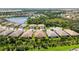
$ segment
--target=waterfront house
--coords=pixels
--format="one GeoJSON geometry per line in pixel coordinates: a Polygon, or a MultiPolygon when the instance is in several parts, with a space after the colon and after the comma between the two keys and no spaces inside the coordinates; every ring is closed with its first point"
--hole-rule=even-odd
{"type": "Polygon", "coordinates": [[[58,30],[62,30],[62,28],[60,27],[53,27],[50,29],[55,31],[58,30]]]}
{"type": "Polygon", "coordinates": [[[45,30],[45,25],[43,24],[38,24],[38,28],[42,30],[45,30]]]}
{"type": "Polygon", "coordinates": [[[13,24],[15,27],[19,27],[21,25],[16,23],[15,23],[13,24]]]}
{"type": "Polygon", "coordinates": [[[29,29],[36,29],[36,26],[38,25],[32,24],[30,26],[29,24],[29,29]]]}
{"type": "Polygon", "coordinates": [[[12,23],[9,23],[5,25],[10,26],[14,24],[12,23]]]}
{"type": "Polygon", "coordinates": [[[21,24],[21,25],[19,26],[23,28],[27,26],[27,24],[21,24]]]}

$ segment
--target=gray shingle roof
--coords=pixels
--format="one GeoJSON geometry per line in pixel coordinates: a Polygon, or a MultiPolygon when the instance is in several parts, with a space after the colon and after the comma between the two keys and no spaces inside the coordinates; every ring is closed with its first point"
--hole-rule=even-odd
{"type": "Polygon", "coordinates": [[[11,30],[6,30],[2,32],[1,31],[0,35],[8,35],[14,31],[11,30]]]}
{"type": "Polygon", "coordinates": [[[48,30],[46,32],[49,38],[50,37],[58,37],[58,36],[54,31],[48,30]]]}
{"type": "Polygon", "coordinates": [[[15,31],[11,34],[8,36],[12,36],[16,37],[20,36],[23,32],[22,30],[18,30],[16,31],[15,31]]]}
{"type": "Polygon", "coordinates": [[[60,30],[56,30],[55,32],[60,36],[69,36],[68,33],[64,32],[66,31],[60,30]]]}
{"type": "Polygon", "coordinates": [[[65,29],[63,30],[72,36],[76,36],[79,35],[79,33],[76,32],[72,30],[68,29],[65,29]]]}

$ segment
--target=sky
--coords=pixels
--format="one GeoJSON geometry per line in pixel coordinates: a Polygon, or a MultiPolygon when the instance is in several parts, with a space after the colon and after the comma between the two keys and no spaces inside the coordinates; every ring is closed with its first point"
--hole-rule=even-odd
{"type": "Polygon", "coordinates": [[[0,0],[0,8],[79,8],[79,2],[78,4],[79,0],[0,0]]]}

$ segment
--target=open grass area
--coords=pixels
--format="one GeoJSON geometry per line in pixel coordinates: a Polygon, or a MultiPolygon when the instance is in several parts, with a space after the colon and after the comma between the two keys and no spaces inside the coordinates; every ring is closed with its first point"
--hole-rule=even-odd
{"type": "Polygon", "coordinates": [[[54,48],[50,47],[47,49],[45,49],[41,48],[40,50],[36,49],[34,50],[37,51],[69,51],[76,48],[79,48],[79,45],[73,45],[69,46],[64,46],[52,47],[54,48]]]}

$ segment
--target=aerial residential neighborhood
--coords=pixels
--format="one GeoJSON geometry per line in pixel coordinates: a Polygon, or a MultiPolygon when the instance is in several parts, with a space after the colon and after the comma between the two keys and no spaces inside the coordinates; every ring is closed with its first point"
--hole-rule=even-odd
{"type": "Polygon", "coordinates": [[[71,51],[76,50],[76,52],[79,48],[79,9],[75,8],[70,9],[68,8],[35,8],[37,9],[29,8],[1,8],[0,11],[0,51],[71,51]]]}

